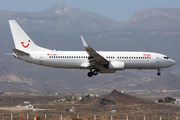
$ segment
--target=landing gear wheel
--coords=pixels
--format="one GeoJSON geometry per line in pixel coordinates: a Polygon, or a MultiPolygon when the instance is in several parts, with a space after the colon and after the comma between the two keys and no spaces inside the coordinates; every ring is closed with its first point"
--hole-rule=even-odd
{"type": "Polygon", "coordinates": [[[88,77],[92,77],[93,76],[93,72],[88,72],[88,75],[87,73],[88,77]]]}
{"type": "Polygon", "coordinates": [[[159,72],[156,74],[159,76],[162,74],[159,72]]]}
{"type": "Polygon", "coordinates": [[[95,69],[93,72],[93,75],[97,75],[98,73],[97,69],[96,71],[95,69]]]}
{"type": "Polygon", "coordinates": [[[161,74],[159,68],[158,71],[157,75],[160,76],[161,74]]]}

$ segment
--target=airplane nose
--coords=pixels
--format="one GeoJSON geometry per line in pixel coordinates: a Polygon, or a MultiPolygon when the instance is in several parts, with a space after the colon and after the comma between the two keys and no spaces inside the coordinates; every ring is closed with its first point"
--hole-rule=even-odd
{"type": "Polygon", "coordinates": [[[173,60],[171,60],[171,64],[172,66],[176,64],[177,63],[173,60]]]}

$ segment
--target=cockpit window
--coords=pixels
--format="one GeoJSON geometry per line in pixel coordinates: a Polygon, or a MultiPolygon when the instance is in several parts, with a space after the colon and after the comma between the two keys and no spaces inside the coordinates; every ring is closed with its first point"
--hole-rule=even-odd
{"type": "Polygon", "coordinates": [[[169,57],[164,57],[165,59],[169,59],[169,57]]]}

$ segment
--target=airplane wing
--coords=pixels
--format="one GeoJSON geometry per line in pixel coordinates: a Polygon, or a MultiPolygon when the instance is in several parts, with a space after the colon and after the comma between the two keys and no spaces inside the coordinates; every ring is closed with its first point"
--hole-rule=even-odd
{"type": "Polygon", "coordinates": [[[100,66],[110,63],[109,62],[109,61],[105,59],[105,58],[100,55],[90,47],[83,37],[84,36],[81,36],[82,42],[84,46],[85,49],[89,55],[88,60],[89,60],[89,64],[86,65],[90,65],[87,67],[100,66]]]}

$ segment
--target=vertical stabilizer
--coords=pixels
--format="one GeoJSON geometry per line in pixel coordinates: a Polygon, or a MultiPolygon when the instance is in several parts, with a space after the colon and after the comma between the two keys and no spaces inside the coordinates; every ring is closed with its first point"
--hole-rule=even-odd
{"type": "Polygon", "coordinates": [[[9,23],[10,27],[14,42],[15,46],[16,49],[27,52],[32,51],[36,51],[49,50],[38,46],[37,46],[25,32],[18,24],[15,20],[9,20],[9,23]]]}

